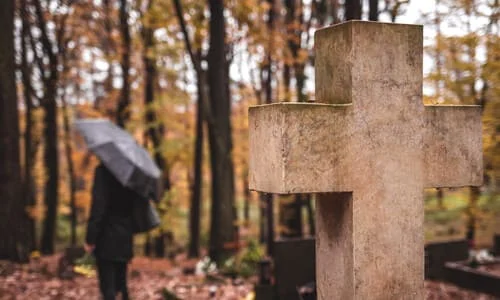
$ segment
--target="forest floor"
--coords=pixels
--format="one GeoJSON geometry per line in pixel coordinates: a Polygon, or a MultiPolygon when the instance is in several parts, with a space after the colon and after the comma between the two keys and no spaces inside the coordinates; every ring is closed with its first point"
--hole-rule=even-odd
{"type": "MultiPolygon", "coordinates": [[[[185,275],[183,271],[187,265],[194,266],[194,262],[183,260],[178,264],[166,259],[153,259],[141,257],[135,257],[129,267],[129,292],[132,299],[140,300],[151,299],[165,299],[162,294],[165,288],[182,299],[200,300],[205,299],[224,299],[237,300],[246,299],[252,289],[251,281],[225,279],[218,277],[209,280],[203,275],[185,275]]],[[[0,262],[0,300],[30,300],[35,299],[39,300],[58,299],[99,299],[98,285],[96,276],[77,276],[71,279],[63,280],[57,276],[58,263],[60,255],[42,258],[25,265],[8,264],[0,262]]]]}
{"type": "MultiPolygon", "coordinates": [[[[244,280],[233,280],[216,277],[209,281],[205,275],[187,275],[182,271],[188,266],[194,266],[194,262],[180,259],[173,262],[166,259],[154,259],[138,257],[133,259],[129,269],[129,288],[132,299],[165,299],[162,292],[166,289],[175,294],[181,299],[191,300],[214,299],[242,300],[253,299],[252,289],[255,278],[244,280]]],[[[39,300],[58,299],[99,299],[99,295],[96,276],[78,276],[71,279],[63,280],[57,276],[57,267],[60,256],[56,255],[35,260],[23,266],[0,261],[0,300],[22,300],[35,299],[39,300]]],[[[426,291],[426,299],[430,300],[445,299],[468,299],[489,300],[494,298],[483,294],[461,289],[455,286],[438,282],[427,281],[425,285],[426,291]]]]}

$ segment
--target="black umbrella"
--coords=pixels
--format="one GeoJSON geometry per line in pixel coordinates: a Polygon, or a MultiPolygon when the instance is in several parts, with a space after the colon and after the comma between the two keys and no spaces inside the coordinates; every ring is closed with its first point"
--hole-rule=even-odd
{"type": "Polygon", "coordinates": [[[135,191],[140,195],[146,198],[157,198],[158,185],[161,172],[145,149],[137,143],[131,135],[108,120],[100,119],[82,119],[75,122],[76,127],[84,138],[90,150],[99,157],[101,161],[110,171],[122,185],[135,191]]]}

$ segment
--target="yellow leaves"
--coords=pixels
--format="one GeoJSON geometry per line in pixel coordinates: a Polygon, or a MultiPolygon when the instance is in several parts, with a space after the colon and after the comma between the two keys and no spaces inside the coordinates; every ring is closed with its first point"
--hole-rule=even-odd
{"type": "Polygon", "coordinates": [[[439,99],[433,95],[434,96],[430,96],[424,95],[423,98],[423,103],[427,105],[434,104],[439,104],[441,103],[439,99]]]}
{"type": "Polygon", "coordinates": [[[91,196],[90,189],[86,189],[88,190],[79,191],[75,193],[75,205],[78,207],[85,208],[89,209],[91,204],[91,196]]]}
{"type": "Polygon", "coordinates": [[[265,1],[261,1],[259,7],[260,5],[260,9],[264,12],[268,12],[271,8],[271,6],[269,2],[265,1]]]}
{"type": "Polygon", "coordinates": [[[279,203],[282,204],[286,205],[287,204],[291,204],[295,202],[295,195],[280,195],[278,196],[279,200],[279,203]]]}
{"type": "Polygon", "coordinates": [[[39,259],[41,257],[41,253],[38,251],[32,251],[30,254],[30,259],[39,259]]]}
{"type": "Polygon", "coordinates": [[[476,104],[480,87],[478,84],[482,78],[482,73],[481,58],[478,53],[484,45],[486,41],[477,32],[470,32],[460,36],[447,36],[441,35],[437,36],[434,45],[427,46],[425,50],[435,61],[433,69],[426,77],[426,81],[431,83],[438,98],[443,98],[445,102],[451,102],[461,104],[476,104]]]}
{"type": "Polygon", "coordinates": [[[102,114],[97,110],[89,103],[83,103],[85,104],[80,104],[76,106],[75,107],[76,112],[77,111],[80,118],[97,118],[102,117],[102,114]]]}
{"type": "Polygon", "coordinates": [[[259,21],[259,16],[263,13],[267,13],[271,7],[267,1],[262,1],[250,0],[244,0],[242,1],[235,1],[231,3],[228,3],[232,16],[236,19],[239,26],[254,26],[254,22],[259,21]]]}
{"type": "Polygon", "coordinates": [[[298,52],[297,63],[301,64],[305,63],[308,59],[309,58],[309,54],[307,50],[305,49],[300,49],[298,52]]]}
{"type": "Polygon", "coordinates": [[[248,293],[244,298],[241,299],[243,300],[255,300],[256,298],[255,292],[251,291],[253,292],[248,293]]]}
{"type": "Polygon", "coordinates": [[[161,227],[157,227],[153,229],[148,232],[150,236],[154,238],[155,237],[161,236],[160,235],[160,231],[161,227]]]}
{"type": "Polygon", "coordinates": [[[85,265],[77,265],[73,267],[73,271],[78,274],[80,274],[89,278],[92,278],[96,276],[96,272],[94,267],[93,266],[85,265]]]}
{"type": "Polygon", "coordinates": [[[58,210],[58,212],[56,212],[60,215],[64,215],[67,216],[71,214],[71,210],[70,206],[66,205],[59,205],[58,210]]]}

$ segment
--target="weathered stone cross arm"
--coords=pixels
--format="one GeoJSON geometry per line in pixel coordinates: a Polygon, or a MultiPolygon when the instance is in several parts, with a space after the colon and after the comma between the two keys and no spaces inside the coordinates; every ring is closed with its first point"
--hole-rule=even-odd
{"type": "MultiPolygon", "coordinates": [[[[364,174],[363,165],[356,167],[356,159],[362,156],[362,151],[371,151],[372,147],[377,147],[377,142],[370,141],[370,133],[362,133],[363,128],[354,126],[355,122],[354,113],[355,105],[345,104],[280,103],[251,107],[249,112],[250,128],[250,189],[277,194],[339,192],[353,191],[353,182],[375,174],[364,174]]],[[[403,141],[409,143],[414,143],[415,148],[423,148],[423,168],[416,168],[415,173],[422,169],[424,178],[424,187],[455,187],[480,185],[482,181],[481,110],[479,106],[424,106],[424,122],[414,138],[420,141],[403,141]]],[[[392,128],[396,135],[399,123],[389,119],[387,124],[381,125],[392,128]]],[[[391,148],[382,150],[390,152],[391,148]]],[[[389,114],[397,114],[392,110],[389,114]]]]}
{"type": "Polygon", "coordinates": [[[250,143],[249,181],[250,189],[271,193],[285,194],[292,193],[351,191],[348,173],[349,166],[346,157],[348,153],[346,146],[350,137],[347,115],[350,105],[309,104],[305,103],[278,103],[268,105],[251,107],[249,111],[250,143]]]}
{"type": "Polygon", "coordinates": [[[425,132],[424,145],[425,187],[451,187],[480,186],[483,181],[482,131],[481,112],[481,107],[476,106],[429,105],[425,107],[425,121],[426,128],[425,132]]]}

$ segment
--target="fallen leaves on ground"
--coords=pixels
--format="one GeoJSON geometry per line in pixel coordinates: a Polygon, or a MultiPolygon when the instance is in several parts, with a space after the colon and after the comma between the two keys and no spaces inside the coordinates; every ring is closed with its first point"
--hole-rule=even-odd
{"type": "MultiPolygon", "coordinates": [[[[129,290],[133,299],[163,299],[163,291],[169,291],[181,299],[190,300],[220,299],[235,300],[245,299],[252,291],[254,280],[228,279],[218,276],[186,275],[183,270],[190,269],[197,262],[182,258],[172,261],[165,259],[155,259],[139,257],[133,259],[129,267],[129,290]]],[[[57,277],[57,266],[60,256],[56,255],[33,260],[30,264],[20,265],[0,261],[0,300],[18,300],[99,299],[99,294],[97,278],[80,276],[67,280],[63,280],[57,277]]],[[[459,288],[453,285],[441,282],[425,281],[426,300],[466,299],[483,300],[492,300],[494,297],[459,288]]]]}
{"type": "MultiPolygon", "coordinates": [[[[185,275],[182,270],[188,262],[174,262],[164,259],[154,259],[138,257],[133,259],[129,267],[129,289],[132,299],[163,299],[163,289],[171,291],[181,299],[192,300],[215,299],[242,300],[252,291],[252,283],[248,281],[226,279],[207,281],[204,275],[185,275]]],[[[57,263],[60,256],[43,257],[24,265],[19,265],[1,262],[0,273],[0,300],[22,300],[95,299],[99,299],[98,281],[96,277],[89,278],[77,275],[74,279],[64,280],[57,278],[57,263]]]]}
{"type": "Polygon", "coordinates": [[[497,299],[495,297],[460,288],[456,286],[447,283],[432,281],[426,281],[425,283],[426,295],[425,300],[456,300],[460,299],[467,300],[493,300],[497,299]]]}
{"type": "Polygon", "coordinates": [[[497,264],[487,264],[479,267],[478,269],[481,271],[487,272],[492,275],[496,276],[500,276],[500,264],[496,263],[497,264]]]}

